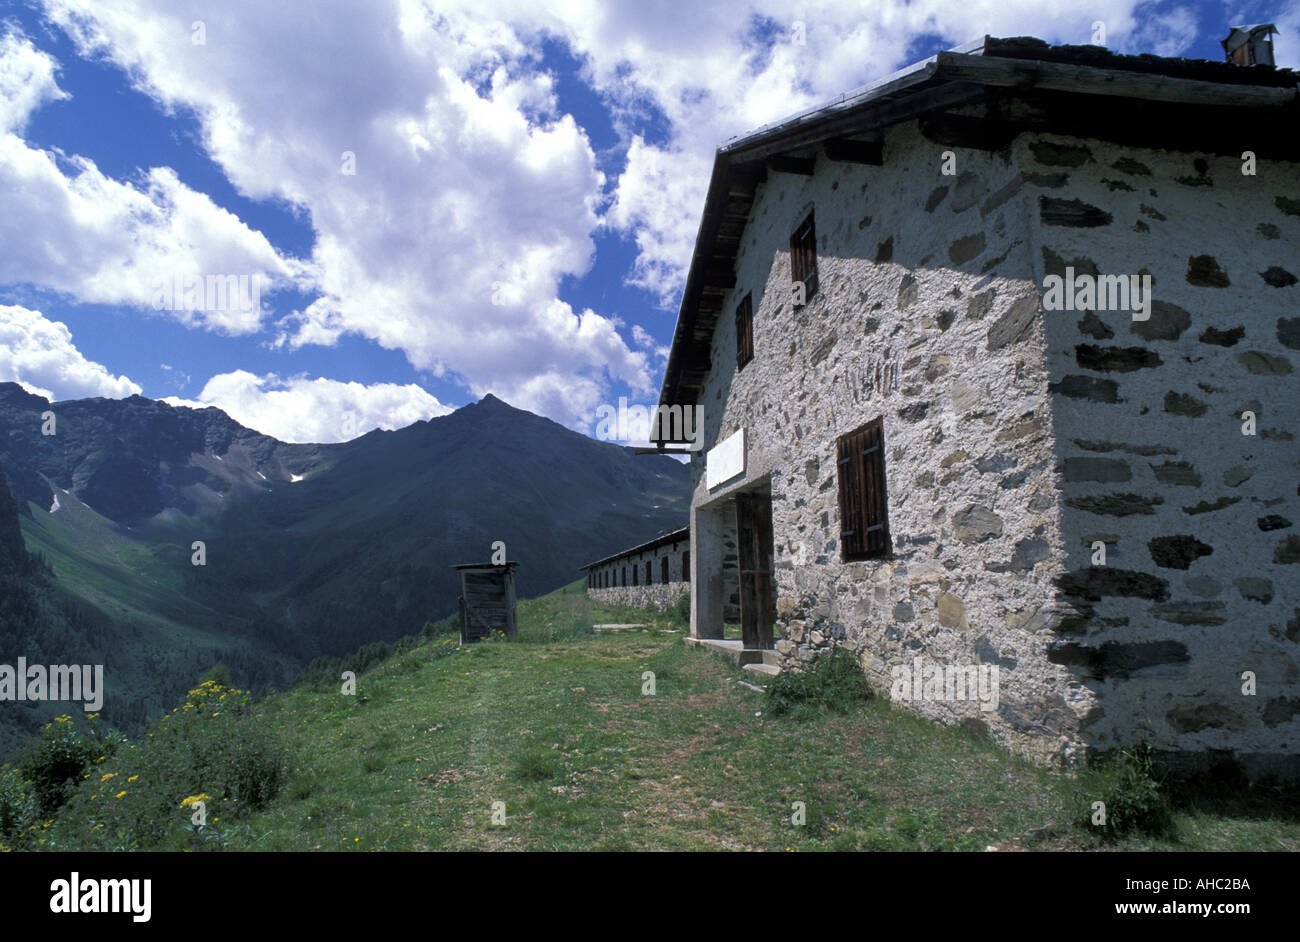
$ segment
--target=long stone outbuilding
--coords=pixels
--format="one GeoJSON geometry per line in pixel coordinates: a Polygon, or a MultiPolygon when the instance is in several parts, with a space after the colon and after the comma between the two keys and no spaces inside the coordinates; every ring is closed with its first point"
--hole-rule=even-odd
{"type": "MultiPolygon", "coordinates": [[[[672,607],[690,591],[690,527],[684,527],[589,564],[583,568],[587,573],[587,595],[594,600],[608,605],[627,605],[664,611],[672,607]]],[[[736,571],[736,546],[732,543],[724,547],[723,567],[725,587],[724,620],[732,623],[739,622],[738,577],[736,571]]]]}
{"type": "Polygon", "coordinates": [[[727,599],[723,561],[729,543],[738,547],[740,612],[746,647],[776,649],[785,667],[799,667],[837,646],[852,651],[880,692],[942,723],[959,724],[1046,763],[1069,765],[1086,753],[1148,740],[1170,768],[1191,770],[1230,760],[1257,778],[1295,776],[1300,766],[1300,464],[1300,386],[1293,368],[1300,348],[1300,150],[1296,74],[1268,67],[1112,54],[1103,49],[988,37],[719,147],[659,403],[696,407],[703,418],[703,449],[693,454],[690,541],[693,637],[721,638],[727,599]],[[991,704],[926,685],[900,698],[899,679],[913,666],[998,668],[999,694],[991,704]],[[1151,286],[1145,313],[1118,292],[1151,286]]]}

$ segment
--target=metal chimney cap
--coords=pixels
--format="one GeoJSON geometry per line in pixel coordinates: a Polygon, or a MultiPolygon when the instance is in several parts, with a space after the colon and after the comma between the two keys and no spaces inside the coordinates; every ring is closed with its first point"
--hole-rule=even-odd
{"type": "Polygon", "coordinates": [[[1273,23],[1232,27],[1229,36],[1220,42],[1230,59],[1235,51],[1248,42],[1267,41],[1270,36],[1279,32],[1273,23]]]}

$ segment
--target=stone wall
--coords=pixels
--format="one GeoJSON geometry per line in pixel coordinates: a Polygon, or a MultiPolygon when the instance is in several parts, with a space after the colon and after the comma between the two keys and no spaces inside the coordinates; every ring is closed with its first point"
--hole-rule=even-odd
{"type": "MultiPolygon", "coordinates": [[[[626,579],[626,587],[633,588],[646,585],[646,562],[651,563],[651,584],[662,584],[662,561],[666,558],[668,562],[668,583],[683,581],[690,575],[683,570],[683,553],[689,549],[689,538],[684,536],[680,540],[617,557],[592,568],[590,572],[601,584],[605,573],[609,575],[609,588],[623,587],[626,579]],[[632,570],[634,566],[636,571],[636,587],[633,583],[632,570]]],[[[599,584],[593,588],[607,588],[599,584]]]]}
{"type": "Polygon", "coordinates": [[[1293,436],[1300,421],[1300,380],[1293,371],[1300,345],[1299,274],[1300,216],[1296,165],[1259,162],[1257,175],[1242,175],[1240,158],[1126,149],[1100,142],[1029,137],[1014,146],[1025,166],[1056,181],[1028,207],[1036,279],[1066,268],[1089,274],[1151,274],[1156,301],[1147,322],[1118,311],[1045,312],[1067,567],[1066,596],[1079,610],[1053,645],[1052,659],[1075,667],[1105,699],[1086,725],[1088,740],[1104,749],[1143,735],[1165,752],[1231,751],[1261,774],[1300,751],[1300,538],[1294,524],[1300,520],[1300,451],[1293,436]],[[1105,543],[1106,566],[1093,566],[1094,542],[1105,543]],[[1243,696],[1244,671],[1255,673],[1257,693],[1243,696]],[[1242,418],[1248,410],[1255,415],[1254,435],[1242,418]]]}
{"type": "MultiPolygon", "coordinates": [[[[946,723],[959,722],[1038,759],[1068,763],[1085,749],[1150,737],[1165,751],[1235,748],[1259,764],[1297,750],[1300,537],[1289,536],[1297,516],[1297,388],[1289,352],[1300,348],[1293,273],[1300,220],[1294,168],[1261,165],[1258,178],[1242,178],[1239,163],[1023,134],[1003,153],[957,150],[957,176],[939,176],[940,151],[908,123],[888,130],[881,168],[818,159],[813,177],[773,173],[759,189],[710,355],[715,366],[703,392],[705,448],[693,458],[692,536],[697,541],[739,490],[771,486],[775,538],[778,649],[787,666],[805,663],[836,644],[855,651],[876,688],[888,696],[894,669],[918,656],[944,665],[997,664],[1001,701],[992,712],[971,701],[911,701],[912,709],[946,723]],[[841,562],[835,438],[883,415],[892,559],[841,562]],[[1041,311],[1042,279],[1068,265],[1081,272],[1153,274],[1156,305],[1146,324],[1126,313],[1041,311]],[[789,234],[815,206],[820,291],[797,310],[790,297],[789,234]],[[743,426],[748,437],[745,474],[709,492],[704,483],[705,452],[743,426]],[[754,360],[736,372],[731,311],[753,291],[754,360]],[[1244,670],[1258,677],[1258,696],[1240,695],[1244,670]],[[1091,566],[1095,540],[1106,542],[1107,567],[1091,566]],[[1245,410],[1257,415],[1258,435],[1240,435],[1245,410]]],[[[710,633],[718,608],[697,598],[693,632],[710,633]]]]}
{"type": "MultiPolygon", "coordinates": [[[[678,541],[616,558],[591,570],[592,574],[603,582],[604,574],[609,573],[610,587],[588,586],[588,597],[610,604],[623,604],[664,609],[676,603],[677,599],[689,591],[689,573],[683,570],[684,552],[690,549],[689,536],[678,541]],[[666,556],[669,562],[668,585],[662,584],[662,560],[666,556]],[[651,565],[652,585],[645,585],[645,565],[648,560],[651,565]],[[631,569],[637,567],[637,585],[631,585],[631,569]],[[628,585],[622,585],[626,568],[628,585]]],[[[727,622],[738,623],[740,619],[734,508],[729,516],[730,532],[726,540],[722,574],[726,593],[725,617],[727,622]]]]}
{"type": "Polygon", "coordinates": [[[943,723],[964,722],[1026,752],[1047,758],[1070,754],[1078,740],[1077,726],[1094,699],[1064,667],[1049,662],[1039,633],[1054,615],[1054,586],[1063,554],[1054,489],[1054,444],[1046,414],[1048,391],[1024,206],[1040,186],[1000,156],[961,150],[957,176],[939,176],[939,153],[910,123],[888,131],[882,168],[819,159],[811,178],[773,173],[759,189],[711,355],[715,368],[702,395],[706,450],[742,426],[747,434],[746,474],[710,492],[705,487],[703,454],[693,460],[693,515],[708,514],[739,490],[770,482],[775,539],[778,650],[789,667],[839,643],[857,653],[874,685],[888,696],[894,671],[918,656],[949,665],[997,663],[1001,673],[1000,708],[986,712],[974,701],[912,701],[912,708],[943,723]],[[893,559],[841,562],[835,438],[883,415],[893,559]],[[806,307],[792,307],[788,238],[815,206],[820,290],[806,307]],[[737,373],[730,313],[748,291],[754,292],[754,359],[737,373]]]}
{"type": "Polygon", "coordinates": [[[679,581],[661,584],[621,587],[605,589],[588,588],[588,597],[604,605],[627,605],[642,608],[652,608],[658,611],[665,611],[674,607],[680,598],[689,593],[690,583],[679,581]]]}

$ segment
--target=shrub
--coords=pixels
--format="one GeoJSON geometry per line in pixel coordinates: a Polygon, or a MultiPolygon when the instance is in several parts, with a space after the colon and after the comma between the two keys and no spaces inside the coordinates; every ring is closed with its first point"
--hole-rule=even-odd
{"type": "Polygon", "coordinates": [[[1084,830],[1101,835],[1103,840],[1112,842],[1131,834],[1142,833],[1154,836],[1167,835],[1173,833],[1173,815],[1168,796],[1153,768],[1154,751],[1148,742],[1141,742],[1100,759],[1092,771],[1081,780],[1080,796],[1082,805],[1077,822],[1084,830]],[[1105,825],[1093,824],[1094,806],[1097,801],[1104,802],[1105,825]]]}
{"type": "Polygon", "coordinates": [[[208,679],[189,692],[181,705],[155,723],[139,741],[125,744],[107,761],[95,765],[50,829],[36,836],[44,849],[111,850],[124,847],[147,849],[194,846],[220,847],[231,833],[228,824],[250,810],[266,806],[284,787],[288,771],[288,754],[275,729],[260,716],[247,691],[226,687],[208,679]],[[183,802],[205,796],[207,824],[194,825],[183,802]],[[196,846],[195,834],[203,838],[196,846]]]}
{"type": "Polygon", "coordinates": [[[0,837],[8,840],[33,825],[36,819],[37,809],[36,796],[29,782],[14,769],[8,768],[0,772],[0,837]]]}
{"type": "Polygon", "coordinates": [[[229,668],[223,663],[217,663],[197,679],[200,685],[205,681],[210,680],[223,687],[233,687],[233,682],[229,668]]]}
{"type": "Polygon", "coordinates": [[[422,629],[421,636],[427,640],[442,635],[459,635],[460,620],[458,615],[452,615],[435,622],[426,622],[422,629]]]}
{"type": "Polygon", "coordinates": [[[30,785],[36,802],[38,815],[46,816],[62,806],[69,798],[89,766],[112,755],[121,739],[120,734],[104,725],[97,714],[91,714],[84,727],[65,714],[46,724],[38,738],[32,742],[19,760],[18,770],[30,785]]]}
{"type": "Polygon", "coordinates": [[[829,654],[819,657],[810,668],[798,671],[782,671],[768,687],[769,710],[774,716],[794,712],[796,708],[808,708],[821,712],[847,712],[871,697],[871,689],[856,658],[848,650],[837,648],[829,654]]]}

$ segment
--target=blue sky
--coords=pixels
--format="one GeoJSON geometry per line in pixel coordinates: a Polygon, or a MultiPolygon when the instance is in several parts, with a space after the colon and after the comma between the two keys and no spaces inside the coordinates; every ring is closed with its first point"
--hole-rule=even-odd
{"type": "Polygon", "coordinates": [[[1103,1],[1090,8],[1040,2],[865,4],[682,3],[336,2],[280,8],[235,0],[210,9],[151,0],[33,1],[0,5],[0,320],[0,376],[56,398],[133,394],[222,407],[243,423],[288,440],[337,440],[443,413],[489,393],[591,434],[603,403],[655,402],[714,149],[721,141],[978,35],[1035,35],[1053,42],[1088,42],[1095,20],[1106,23],[1108,45],[1118,50],[1218,59],[1228,23],[1277,21],[1279,63],[1296,64],[1298,5],[1103,1]],[[242,275],[261,285],[259,310],[156,310],[156,285],[186,276],[242,275]]]}

